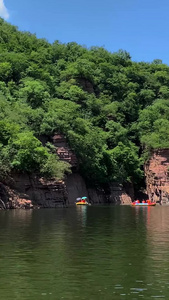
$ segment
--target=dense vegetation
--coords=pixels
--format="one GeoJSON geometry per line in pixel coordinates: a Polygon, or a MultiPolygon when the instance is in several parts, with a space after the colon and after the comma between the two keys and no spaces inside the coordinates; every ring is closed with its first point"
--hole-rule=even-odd
{"type": "Polygon", "coordinates": [[[169,67],[159,60],[155,60],[151,63],[139,62],[141,63],[132,62],[129,53],[121,50],[116,53],[110,53],[103,48],[93,47],[88,49],[75,43],[62,44],[57,41],[50,45],[45,39],[37,39],[35,35],[25,32],[20,32],[14,27],[0,19],[0,153],[0,171],[1,177],[6,176],[12,170],[19,170],[23,172],[36,172],[43,176],[60,178],[69,170],[69,166],[59,160],[49,143],[44,147],[40,141],[40,136],[45,135],[51,136],[55,132],[59,132],[65,135],[70,145],[77,155],[80,165],[80,171],[90,183],[106,183],[110,181],[122,182],[131,181],[139,183],[143,175],[142,168],[145,151],[162,147],[169,147],[169,67]]]}

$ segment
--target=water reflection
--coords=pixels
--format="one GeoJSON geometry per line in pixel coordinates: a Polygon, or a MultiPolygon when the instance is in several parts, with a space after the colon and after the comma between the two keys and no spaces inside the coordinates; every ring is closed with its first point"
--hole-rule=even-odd
{"type": "Polygon", "coordinates": [[[133,299],[169,298],[169,217],[169,207],[134,208],[130,207],[87,207],[79,206],[73,208],[52,210],[18,211],[0,212],[0,273],[1,279],[0,284],[1,296],[2,300],[19,299],[56,299],[107,299],[133,299]]]}
{"type": "MultiPolygon", "coordinates": [[[[158,293],[155,295],[161,297],[168,297],[169,279],[169,251],[168,253],[169,245],[169,217],[168,219],[169,211],[169,207],[156,207],[156,211],[149,210],[147,214],[147,236],[150,259],[149,265],[150,265],[153,275],[154,280],[153,280],[152,284],[155,290],[158,290],[158,293]]],[[[151,275],[148,271],[147,276],[152,277],[152,273],[151,275]]]]}
{"type": "Polygon", "coordinates": [[[86,227],[87,217],[87,211],[88,207],[84,205],[80,205],[76,206],[76,207],[78,219],[80,222],[82,226],[82,227],[86,227]]]}

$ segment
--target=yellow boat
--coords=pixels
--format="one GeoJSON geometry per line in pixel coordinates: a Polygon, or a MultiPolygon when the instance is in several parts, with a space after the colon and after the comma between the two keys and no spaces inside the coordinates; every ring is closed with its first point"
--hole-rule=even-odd
{"type": "Polygon", "coordinates": [[[87,197],[83,197],[81,198],[77,198],[76,201],[76,205],[89,205],[88,200],[87,202],[87,197]]]}
{"type": "Polygon", "coordinates": [[[76,205],[88,205],[90,204],[86,201],[82,201],[84,200],[77,202],[76,201],[76,205]]]}

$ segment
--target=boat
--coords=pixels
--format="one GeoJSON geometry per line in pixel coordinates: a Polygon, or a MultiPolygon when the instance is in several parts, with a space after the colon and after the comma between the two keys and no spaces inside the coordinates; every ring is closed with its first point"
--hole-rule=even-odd
{"type": "Polygon", "coordinates": [[[155,206],[156,204],[156,202],[151,202],[150,200],[139,202],[139,200],[134,201],[131,205],[134,206],[155,206]]]}
{"type": "Polygon", "coordinates": [[[87,197],[80,197],[82,198],[77,198],[76,201],[76,205],[89,205],[91,204],[87,201],[87,197]]]}
{"type": "Polygon", "coordinates": [[[76,205],[88,205],[90,204],[86,201],[84,200],[80,200],[82,201],[76,202],[76,205]]]}

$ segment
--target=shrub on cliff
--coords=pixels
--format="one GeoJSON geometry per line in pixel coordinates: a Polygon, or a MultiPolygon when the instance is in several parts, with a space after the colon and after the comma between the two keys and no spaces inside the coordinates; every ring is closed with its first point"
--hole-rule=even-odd
{"type": "Polygon", "coordinates": [[[65,172],[70,172],[70,164],[60,161],[57,155],[49,152],[48,148],[43,147],[40,141],[35,137],[34,137],[32,132],[23,132],[18,134],[14,140],[11,139],[8,145],[3,151],[1,155],[0,164],[1,172],[3,173],[11,171],[13,169],[17,170],[21,172],[25,172],[29,173],[33,172],[45,177],[50,178],[63,179],[65,172]],[[3,161],[7,168],[5,171],[5,166],[2,166],[3,161]]]}
{"type": "Polygon", "coordinates": [[[41,167],[40,172],[43,176],[50,179],[51,178],[55,178],[59,180],[64,178],[65,173],[67,174],[71,173],[71,171],[70,164],[66,162],[59,160],[58,156],[55,154],[50,154],[47,159],[41,167]]]}

